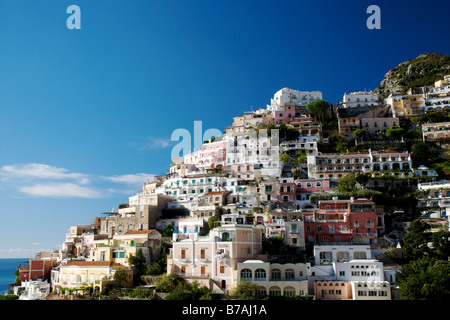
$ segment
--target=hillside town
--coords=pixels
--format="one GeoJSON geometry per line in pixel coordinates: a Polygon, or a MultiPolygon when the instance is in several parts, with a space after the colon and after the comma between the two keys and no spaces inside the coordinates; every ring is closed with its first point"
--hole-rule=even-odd
{"type": "MultiPolygon", "coordinates": [[[[206,137],[200,148],[172,158],[169,172],[145,183],[126,203],[113,204],[118,209],[96,214],[84,225],[72,225],[58,252],[41,252],[17,270],[17,281],[10,289],[22,299],[59,299],[63,300],[92,299],[163,299],[177,292],[162,284],[183,282],[186,289],[196,285],[211,299],[239,298],[248,288],[257,299],[368,300],[392,300],[401,298],[402,282],[398,278],[403,265],[414,260],[410,244],[415,231],[430,235],[424,244],[431,256],[436,247],[434,234],[449,238],[450,196],[450,155],[447,149],[450,141],[450,74],[428,86],[410,88],[406,93],[394,92],[384,96],[371,90],[345,93],[340,103],[325,102],[321,91],[302,91],[283,87],[271,97],[266,107],[245,112],[233,118],[220,136],[206,137]]],[[[448,246],[438,254],[448,261],[448,246]]]]}

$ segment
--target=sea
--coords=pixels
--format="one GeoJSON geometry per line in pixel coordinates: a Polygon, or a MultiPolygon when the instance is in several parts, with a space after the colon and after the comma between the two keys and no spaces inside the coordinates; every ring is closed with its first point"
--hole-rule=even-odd
{"type": "Polygon", "coordinates": [[[9,289],[9,285],[15,281],[16,277],[14,273],[17,269],[20,263],[22,267],[29,264],[29,258],[8,258],[4,259],[0,259],[0,294],[4,294],[9,289]]]}

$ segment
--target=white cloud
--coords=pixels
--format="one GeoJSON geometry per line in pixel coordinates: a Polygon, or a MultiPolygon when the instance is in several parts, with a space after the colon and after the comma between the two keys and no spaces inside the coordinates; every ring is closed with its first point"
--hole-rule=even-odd
{"type": "Polygon", "coordinates": [[[159,149],[166,148],[171,146],[172,141],[168,139],[155,137],[147,137],[142,140],[143,141],[129,143],[128,146],[137,148],[142,151],[144,150],[151,149],[159,149]]]}
{"type": "Polygon", "coordinates": [[[108,177],[102,177],[103,179],[116,183],[131,185],[141,186],[145,183],[149,181],[153,181],[154,176],[155,175],[151,174],[138,173],[138,174],[116,175],[108,177]]]}
{"type": "Polygon", "coordinates": [[[79,182],[77,183],[85,184],[89,183],[89,176],[84,174],[78,173],[71,173],[68,169],[56,167],[44,164],[35,163],[26,164],[6,165],[0,168],[0,177],[4,180],[14,178],[37,179],[44,179],[59,180],[66,179],[75,180],[79,182]]]}
{"type": "Polygon", "coordinates": [[[5,165],[0,168],[0,188],[3,190],[17,190],[22,194],[35,197],[58,198],[81,198],[92,199],[108,197],[114,194],[125,194],[132,195],[137,191],[133,188],[141,188],[146,182],[153,181],[154,174],[141,173],[105,176],[96,176],[73,172],[68,169],[53,166],[45,164],[33,163],[21,164],[5,165]],[[119,186],[115,189],[111,187],[111,182],[119,186]]]}
{"type": "Polygon", "coordinates": [[[23,186],[18,189],[24,193],[32,196],[45,197],[68,198],[74,197],[83,198],[100,198],[105,195],[93,188],[80,186],[76,184],[72,183],[50,183],[48,184],[37,184],[30,186],[23,186]]]}

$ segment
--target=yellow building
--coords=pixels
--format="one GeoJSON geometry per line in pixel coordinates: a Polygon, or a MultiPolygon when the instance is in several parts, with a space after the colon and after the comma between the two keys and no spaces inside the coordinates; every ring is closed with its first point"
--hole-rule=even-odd
{"type": "Polygon", "coordinates": [[[391,94],[387,99],[387,104],[391,105],[394,117],[403,118],[408,118],[416,116],[424,115],[425,105],[425,98],[423,94],[411,94],[403,95],[395,94],[391,94]]]}
{"type": "Polygon", "coordinates": [[[81,290],[92,287],[95,295],[102,291],[107,283],[111,282],[114,278],[114,274],[119,270],[124,270],[127,275],[125,287],[132,287],[133,283],[133,271],[120,264],[109,261],[71,261],[66,264],[60,266],[59,276],[57,280],[53,285],[62,289],[81,290]]]}
{"type": "Polygon", "coordinates": [[[96,261],[109,261],[121,264],[125,266],[129,266],[128,259],[131,255],[135,256],[138,250],[141,249],[143,254],[146,259],[146,263],[151,264],[158,259],[161,249],[162,238],[160,233],[154,229],[149,230],[145,230],[129,231],[124,234],[114,235],[112,239],[99,240],[93,241],[96,247],[95,258],[96,261]]]}

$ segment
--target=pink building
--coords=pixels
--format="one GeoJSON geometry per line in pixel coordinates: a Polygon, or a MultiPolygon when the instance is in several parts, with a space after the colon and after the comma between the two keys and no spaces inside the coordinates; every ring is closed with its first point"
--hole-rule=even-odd
{"type": "Polygon", "coordinates": [[[222,140],[218,141],[204,143],[198,151],[195,151],[184,156],[184,164],[192,164],[199,168],[216,168],[225,166],[226,154],[227,142],[222,140]]]}
{"type": "Polygon", "coordinates": [[[262,230],[251,225],[241,224],[222,224],[222,225],[211,230],[208,236],[174,242],[169,254],[167,262],[167,270],[168,274],[173,273],[183,277],[188,281],[192,281],[195,279],[202,284],[213,290],[225,292],[235,286],[237,280],[235,277],[238,263],[251,259],[266,259],[266,255],[261,255],[262,245],[262,230]]]}
{"type": "Polygon", "coordinates": [[[347,200],[339,200],[335,200],[319,201],[317,210],[303,213],[303,218],[305,229],[305,240],[312,242],[356,241],[362,243],[375,243],[377,236],[377,221],[376,204],[372,201],[367,199],[347,200]]]}
{"type": "Polygon", "coordinates": [[[294,180],[294,181],[296,188],[296,193],[304,193],[309,194],[327,192],[331,192],[336,191],[337,185],[336,187],[336,183],[334,183],[330,179],[296,179],[298,180],[294,180]]]}

